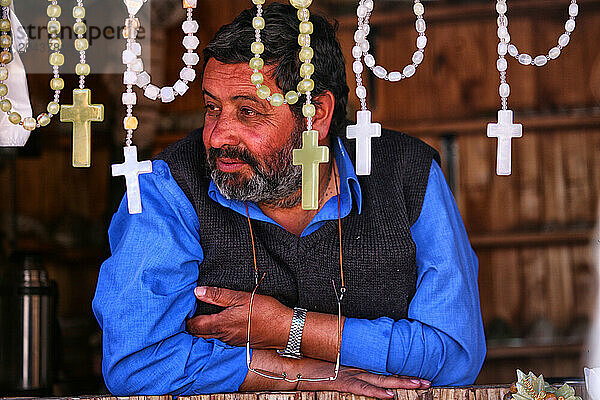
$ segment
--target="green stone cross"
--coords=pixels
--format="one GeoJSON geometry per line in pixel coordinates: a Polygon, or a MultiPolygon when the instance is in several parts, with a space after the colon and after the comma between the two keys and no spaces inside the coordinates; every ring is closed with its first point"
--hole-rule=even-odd
{"type": "Polygon", "coordinates": [[[302,165],[302,208],[305,210],[314,210],[318,209],[319,196],[319,164],[329,162],[329,149],[325,146],[318,146],[318,131],[314,130],[303,131],[303,148],[293,150],[293,165],[302,165]]]}
{"type": "Polygon", "coordinates": [[[91,163],[91,122],[99,122],[104,120],[104,105],[91,105],[91,91],[88,89],[75,89],[73,92],[73,105],[62,105],[60,112],[60,120],[63,122],[69,122],[73,123],[73,167],[90,167],[91,163]]]}

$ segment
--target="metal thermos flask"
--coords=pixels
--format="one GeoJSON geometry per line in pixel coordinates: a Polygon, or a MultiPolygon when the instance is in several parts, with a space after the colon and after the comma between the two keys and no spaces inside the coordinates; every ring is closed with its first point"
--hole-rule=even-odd
{"type": "Polygon", "coordinates": [[[0,387],[5,394],[21,394],[44,395],[51,393],[52,383],[54,352],[55,315],[57,291],[55,281],[50,281],[38,255],[18,253],[14,255],[0,280],[0,387]]]}

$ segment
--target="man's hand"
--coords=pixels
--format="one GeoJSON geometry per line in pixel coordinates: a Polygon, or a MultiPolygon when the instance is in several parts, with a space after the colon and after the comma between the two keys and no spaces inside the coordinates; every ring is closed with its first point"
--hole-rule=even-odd
{"type": "MultiPolygon", "coordinates": [[[[356,395],[373,397],[385,399],[394,397],[394,389],[425,389],[430,387],[430,382],[422,379],[407,377],[390,376],[373,374],[366,371],[354,368],[341,367],[338,376],[338,378],[334,381],[312,382],[300,381],[296,390],[311,391],[335,391],[351,393],[356,395]]],[[[325,373],[331,374],[333,370],[333,366],[329,365],[325,373]]]]}
{"type": "MultiPolygon", "coordinates": [[[[239,390],[243,391],[278,390],[331,391],[345,392],[363,396],[375,397],[384,399],[393,398],[395,389],[425,389],[430,387],[430,382],[422,379],[417,378],[377,375],[355,368],[341,366],[336,380],[312,382],[302,381],[295,383],[266,379],[249,371],[239,390]]],[[[294,377],[299,374],[306,378],[317,378],[333,376],[335,367],[334,363],[306,358],[295,360],[278,356],[273,350],[254,350],[252,356],[251,367],[279,374],[285,371],[288,377],[294,377]]]]}
{"type": "MultiPolygon", "coordinates": [[[[186,330],[193,335],[204,338],[215,338],[234,346],[245,346],[247,339],[247,332],[248,318],[251,294],[246,292],[236,291],[222,288],[208,287],[198,287],[195,291],[196,298],[201,301],[226,308],[218,314],[196,316],[186,322],[186,330]]],[[[272,297],[256,294],[254,300],[251,329],[251,346],[255,349],[280,349],[285,347],[288,339],[293,310],[285,306],[272,297]]]]}

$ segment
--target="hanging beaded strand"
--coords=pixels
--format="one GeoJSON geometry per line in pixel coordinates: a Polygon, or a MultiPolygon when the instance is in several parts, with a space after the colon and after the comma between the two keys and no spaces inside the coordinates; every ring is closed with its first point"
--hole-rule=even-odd
{"type": "Polygon", "coordinates": [[[369,53],[370,45],[368,38],[370,31],[369,20],[374,7],[373,0],[361,0],[357,9],[358,27],[354,35],[355,43],[352,52],[354,59],[362,65],[361,60],[362,56],[365,64],[374,74],[378,78],[392,82],[396,82],[414,75],[418,67],[424,59],[424,51],[427,41],[425,34],[426,28],[426,23],[423,17],[425,9],[420,0],[414,0],[413,11],[416,17],[415,28],[418,34],[417,41],[417,49],[413,54],[411,63],[405,66],[401,72],[397,71],[389,72],[383,67],[376,64],[375,57],[369,53]]]}
{"type": "Polygon", "coordinates": [[[305,94],[305,102],[302,107],[302,112],[306,120],[306,129],[302,135],[302,148],[293,150],[293,164],[302,166],[302,207],[305,211],[318,209],[319,189],[319,165],[329,162],[329,149],[325,146],[318,146],[319,132],[313,129],[313,118],[316,114],[316,109],[312,101],[311,93],[314,89],[315,83],[311,78],[315,70],[312,60],[314,56],[314,51],[310,45],[310,36],[313,32],[313,25],[310,21],[310,13],[308,9],[313,0],[290,0],[290,4],[297,9],[297,16],[299,20],[299,30],[298,43],[301,48],[298,54],[301,64],[299,72],[301,79],[297,86],[297,91],[291,90],[284,95],[280,93],[272,93],[270,88],[264,84],[264,77],[261,71],[264,66],[264,61],[261,56],[264,52],[264,45],[261,38],[261,32],[266,25],[263,15],[263,5],[266,0],[252,0],[257,9],[257,13],[252,22],[255,32],[255,40],[251,45],[250,49],[254,57],[250,60],[249,65],[253,72],[250,79],[257,89],[257,97],[269,101],[271,105],[277,107],[286,104],[292,105],[298,102],[301,94],[305,94]]]}
{"type": "Polygon", "coordinates": [[[76,73],[79,77],[79,89],[85,89],[85,83],[86,77],[90,74],[91,70],[90,66],[86,62],[86,52],[89,47],[89,44],[87,40],[84,36],[87,30],[86,23],[82,20],[85,18],[86,10],[85,11],[83,0],[77,0],[77,5],[73,8],[72,13],[75,20],[73,27],[73,32],[78,35],[74,43],[75,49],[79,52],[80,58],[80,62],[76,65],[75,70],[76,73]]]}
{"type": "Polygon", "coordinates": [[[61,14],[61,9],[56,0],[52,0],[47,9],[47,15],[49,19],[47,26],[48,34],[50,35],[49,46],[52,52],[49,58],[49,62],[52,67],[52,72],[53,76],[50,81],[50,87],[54,92],[53,101],[49,102],[47,106],[47,113],[41,113],[37,118],[29,117],[22,118],[19,113],[12,111],[12,104],[8,98],[8,87],[3,83],[9,78],[8,73],[7,64],[11,62],[13,57],[11,52],[12,40],[9,34],[11,32],[10,11],[11,0],[0,0],[0,4],[2,7],[2,18],[0,21],[0,43],[3,49],[0,53],[0,110],[8,114],[8,120],[15,125],[21,125],[25,130],[32,131],[40,127],[47,126],[50,122],[52,117],[60,112],[60,108],[59,101],[61,92],[64,87],[64,82],[60,75],[59,67],[64,64],[64,56],[60,53],[61,45],[61,41],[59,37],[61,29],[60,23],[57,19],[61,14]]]}
{"type": "Polygon", "coordinates": [[[77,36],[74,42],[74,47],[79,53],[79,63],[76,64],[75,72],[79,77],[79,89],[73,89],[73,105],[61,105],[60,120],[63,122],[68,122],[73,124],[72,163],[73,167],[91,167],[91,122],[100,122],[104,120],[104,106],[100,104],[90,104],[92,95],[91,90],[85,88],[85,84],[86,76],[90,74],[91,70],[90,65],[86,63],[86,52],[89,47],[89,43],[84,36],[87,31],[87,25],[83,20],[87,12],[84,7],[83,0],[77,0],[77,4],[73,7],[72,14],[75,21],[73,27],[73,31],[77,36]]]}
{"type": "Polygon", "coordinates": [[[374,7],[374,0],[360,0],[357,9],[357,29],[354,35],[355,44],[352,49],[353,61],[353,69],[356,79],[356,94],[360,102],[361,108],[357,113],[357,124],[347,126],[346,135],[348,139],[353,139],[357,140],[356,151],[356,175],[370,175],[372,167],[372,157],[371,138],[381,137],[381,124],[371,122],[372,115],[367,106],[367,90],[363,83],[362,74],[364,69],[363,62],[373,73],[378,78],[392,82],[397,82],[403,79],[413,76],[424,58],[424,52],[427,42],[427,37],[425,36],[426,24],[423,17],[424,7],[420,0],[414,0],[413,11],[416,17],[415,28],[418,34],[417,41],[417,48],[412,57],[412,63],[405,66],[402,71],[395,71],[389,72],[382,66],[377,64],[374,56],[369,53],[370,45],[368,38],[370,31],[369,20],[374,7]]]}
{"type": "Polygon", "coordinates": [[[126,39],[126,48],[122,54],[122,61],[126,66],[126,70],[123,77],[123,82],[126,86],[126,90],[122,95],[122,104],[126,106],[126,115],[123,122],[126,133],[126,146],[132,145],[134,131],[137,129],[139,123],[137,117],[133,116],[133,108],[137,103],[137,96],[133,89],[133,82],[127,78],[133,75],[143,72],[143,62],[141,58],[141,45],[135,41],[140,25],[139,19],[130,11],[129,17],[126,19],[123,34],[126,39]]]}
{"type": "Polygon", "coordinates": [[[149,160],[138,162],[137,148],[133,145],[133,135],[139,124],[138,120],[133,114],[133,108],[136,103],[136,95],[133,91],[133,81],[126,79],[133,73],[143,72],[143,61],[138,57],[141,53],[141,45],[135,41],[140,26],[140,22],[136,15],[146,0],[123,0],[128,10],[128,17],[125,21],[123,36],[127,39],[126,48],[123,52],[122,61],[126,66],[126,70],[123,75],[123,81],[126,86],[126,90],[122,96],[122,104],[126,106],[126,115],[123,121],[126,137],[124,151],[125,162],[121,164],[115,164],[111,166],[113,176],[124,176],[126,181],[128,206],[129,214],[138,214],[142,212],[141,196],[139,182],[139,174],[152,173],[152,164],[149,160]],[[129,59],[132,54],[135,60],[129,59]]]}
{"type": "Polygon", "coordinates": [[[569,18],[565,24],[565,32],[559,37],[557,46],[550,49],[546,55],[540,55],[533,57],[527,53],[520,53],[516,46],[511,43],[511,39],[508,27],[508,19],[505,15],[508,9],[506,0],[498,0],[496,4],[496,10],[498,14],[497,25],[498,23],[497,35],[500,41],[498,45],[498,53],[497,68],[500,73],[500,85],[499,92],[503,110],[507,110],[507,103],[510,92],[510,87],[506,80],[506,73],[508,65],[505,56],[507,53],[524,65],[528,65],[541,67],[547,64],[548,61],[558,58],[562,50],[570,41],[570,36],[575,28],[575,19],[578,14],[578,5],[576,0],[571,0],[568,10],[569,18]]]}
{"type": "Polygon", "coordinates": [[[298,9],[297,16],[300,21],[298,43],[301,47],[299,54],[299,58],[303,63],[300,68],[300,75],[303,79],[298,83],[297,87],[298,95],[305,94],[305,103],[302,108],[303,114],[307,121],[307,132],[312,130],[313,117],[316,115],[316,109],[312,101],[311,93],[315,85],[311,77],[314,72],[314,66],[311,62],[314,55],[314,50],[310,47],[311,41],[310,35],[313,31],[313,26],[309,19],[310,15],[308,7],[312,1],[290,0],[291,5],[298,9]]]}
{"type": "Polygon", "coordinates": [[[5,97],[8,93],[8,88],[4,82],[8,80],[9,74],[7,66],[12,60],[12,54],[11,49],[12,45],[11,28],[11,24],[9,18],[11,0],[0,0],[0,4],[2,8],[2,15],[0,21],[0,100],[0,109],[5,112],[11,111],[12,106],[10,101],[5,99],[5,97]]]}
{"type": "MultiPolygon", "coordinates": [[[[262,6],[266,0],[252,0],[257,9],[257,15],[253,19],[252,24],[255,30],[255,40],[251,45],[251,51],[254,56],[250,61],[249,65],[253,72],[251,76],[251,82],[257,87],[257,96],[262,99],[269,101],[272,105],[277,107],[286,104],[292,105],[297,103],[301,94],[305,94],[308,98],[311,92],[314,88],[314,81],[310,78],[314,72],[314,66],[311,62],[314,54],[313,50],[310,46],[310,35],[313,31],[313,26],[309,19],[310,15],[308,7],[312,1],[297,1],[291,0],[290,4],[298,9],[299,29],[300,33],[298,38],[298,42],[301,47],[299,58],[303,63],[300,68],[300,75],[303,79],[297,84],[297,91],[291,90],[284,95],[277,93],[271,94],[271,89],[267,86],[263,84],[264,80],[264,75],[260,72],[264,66],[264,61],[261,56],[264,51],[264,45],[261,39],[261,31],[265,28],[266,24],[263,16],[263,10],[262,6]]],[[[310,117],[310,126],[312,126],[312,117],[314,114],[310,117]]]]}
{"type": "MultiPolygon", "coordinates": [[[[128,85],[135,85],[144,90],[144,96],[151,100],[155,101],[159,100],[165,103],[169,103],[175,100],[176,96],[183,96],[189,89],[189,83],[195,80],[196,76],[196,72],[193,68],[199,63],[199,57],[196,50],[200,43],[199,39],[195,35],[199,28],[198,22],[193,19],[193,11],[197,6],[197,0],[183,0],[182,3],[187,15],[186,19],[182,24],[182,30],[184,34],[183,44],[185,51],[182,58],[185,65],[180,72],[179,80],[172,86],[159,87],[151,83],[151,77],[149,73],[145,71],[140,58],[142,51],[141,45],[136,40],[136,36],[134,35],[131,48],[126,50],[123,54],[123,63],[129,63],[136,64],[134,68],[126,74],[124,83],[128,85]]],[[[136,101],[135,97],[129,96],[128,101],[136,101]]]]}
{"type": "MultiPolygon", "coordinates": [[[[547,64],[550,60],[554,60],[560,56],[562,49],[568,45],[570,41],[570,34],[574,31],[576,24],[575,20],[579,12],[579,8],[576,0],[571,0],[568,9],[569,17],[565,23],[565,32],[559,36],[556,46],[552,47],[547,53],[533,57],[526,53],[519,53],[517,46],[512,43],[508,45],[506,49],[508,53],[522,64],[541,67],[547,64]]],[[[506,36],[506,42],[510,43],[510,35],[508,29],[508,20],[505,14],[507,10],[507,6],[506,1],[497,1],[496,8],[499,15],[498,20],[499,29],[503,28],[501,33],[506,36]]]]}
{"type": "Polygon", "coordinates": [[[575,28],[575,19],[579,11],[576,0],[571,0],[568,10],[569,18],[565,24],[565,32],[558,38],[558,45],[550,49],[546,55],[540,55],[533,57],[527,53],[520,54],[516,46],[512,44],[508,26],[508,19],[505,14],[508,10],[507,0],[497,0],[496,9],[498,16],[497,23],[498,27],[497,34],[499,41],[497,50],[498,56],[496,67],[500,75],[499,93],[501,101],[501,108],[498,112],[498,123],[489,123],[486,136],[498,139],[497,152],[497,162],[496,171],[497,175],[512,175],[512,139],[522,137],[522,125],[513,123],[513,111],[508,108],[508,100],[510,93],[510,86],[507,81],[507,72],[508,64],[505,56],[508,54],[518,60],[520,64],[525,65],[541,67],[547,64],[551,60],[555,59],[561,54],[561,50],[570,42],[570,35],[575,28]]]}

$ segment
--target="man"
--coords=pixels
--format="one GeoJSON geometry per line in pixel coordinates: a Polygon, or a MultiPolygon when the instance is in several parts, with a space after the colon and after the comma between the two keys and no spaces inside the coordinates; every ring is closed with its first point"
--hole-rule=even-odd
{"type": "MultiPolygon", "coordinates": [[[[333,28],[323,17],[311,16],[315,34],[311,35],[315,66],[313,99],[318,108],[312,124],[319,133],[319,145],[328,145],[333,156],[320,167],[320,209],[310,212],[301,209],[301,169],[292,164],[292,150],[299,147],[304,124],[299,105],[275,107],[258,97],[249,77],[250,43],[255,39],[251,22],[256,10],[242,12],[230,25],[222,27],[204,51],[203,91],[206,108],[204,127],[166,149],[153,163],[153,173],[140,176],[144,213],[128,216],[125,200],[114,217],[109,231],[112,255],[102,266],[93,308],[104,333],[103,373],[108,387],[114,394],[185,394],[261,390],[333,390],[383,398],[393,398],[393,389],[473,383],[482,365],[485,349],[477,287],[477,263],[455,204],[438,165],[436,152],[421,142],[399,133],[386,131],[373,144],[373,175],[357,178],[353,168],[354,144],[344,138],[348,92],[342,54],[333,28]],[[276,350],[285,349],[290,337],[301,336],[301,360],[281,357],[276,350]],[[283,379],[334,377],[338,355],[338,324],[341,324],[341,367],[335,380],[289,382],[283,379]],[[250,301],[256,278],[262,278],[252,305],[250,341],[250,372],[246,363],[246,346],[250,301]],[[338,297],[342,283],[346,291],[340,303],[343,317],[338,321],[338,297]],[[301,308],[309,310],[303,318],[301,308]]],[[[263,9],[267,27],[262,31],[265,84],[282,94],[294,88],[298,80],[298,22],[295,8],[275,3],[263,9]]]]}

